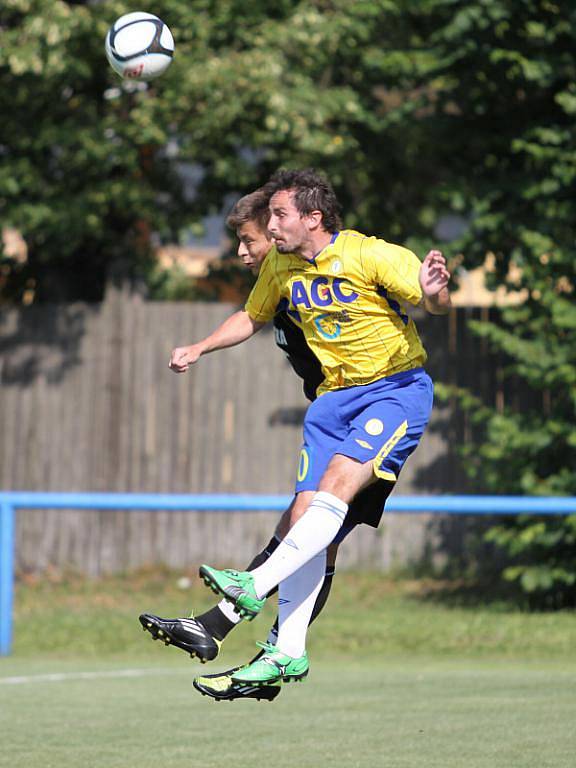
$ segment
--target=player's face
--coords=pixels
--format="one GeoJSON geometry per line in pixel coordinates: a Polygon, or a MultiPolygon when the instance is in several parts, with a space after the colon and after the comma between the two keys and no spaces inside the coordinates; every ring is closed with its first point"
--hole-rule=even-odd
{"type": "Polygon", "coordinates": [[[258,274],[262,262],[272,246],[272,243],[266,231],[262,231],[256,222],[250,221],[241,225],[236,231],[239,241],[237,252],[239,257],[244,265],[250,269],[254,274],[258,274]]]}
{"type": "Polygon", "coordinates": [[[310,231],[306,225],[306,217],[301,216],[293,201],[293,192],[285,190],[281,190],[273,195],[270,201],[270,219],[268,225],[269,232],[278,251],[282,253],[299,253],[308,241],[310,231]]]}

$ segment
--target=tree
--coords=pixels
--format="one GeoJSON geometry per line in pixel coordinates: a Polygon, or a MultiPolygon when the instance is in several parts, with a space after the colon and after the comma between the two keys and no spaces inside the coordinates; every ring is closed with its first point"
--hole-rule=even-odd
{"type": "Polygon", "coordinates": [[[146,274],[152,238],[176,241],[183,230],[222,208],[224,200],[252,189],[280,164],[319,164],[333,179],[349,212],[348,221],[401,240],[410,232],[426,232],[417,215],[424,197],[413,175],[427,173],[423,158],[414,166],[415,145],[404,125],[385,122],[389,66],[381,50],[403,34],[402,16],[395,2],[278,2],[272,10],[267,2],[161,0],[154,9],[174,30],[177,58],[162,79],[140,90],[120,81],[104,61],[102,42],[109,23],[127,9],[124,3],[108,1],[81,4],[56,0],[7,0],[0,11],[3,44],[0,54],[0,76],[3,119],[0,134],[4,162],[0,182],[1,219],[23,232],[29,247],[29,261],[23,268],[11,265],[3,294],[18,298],[26,282],[35,284],[36,301],[63,299],[100,299],[110,274],[146,274]]]}
{"type": "MultiPolygon", "coordinates": [[[[422,46],[415,85],[423,89],[424,106],[411,105],[414,117],[422,109],[446,171],[438,195],[452,211],[462,211],[470,223],[462,239],[452,247],[463,250],[468,265],[480,264],[488,251],[495,256],[496,269],[489,277],[491,288],[500,285],[526,293],[522,305],[505,308],[498,323],[476,323],[475,330],[508,358],[507,378],[520,380],[532,395],[532,406],[520,410],[509,402],[500,410],[473,403],[482,426],[480,441],[466,450],[467,465],[484,489],[499,493],[576,495],[576,347],[573,334],[576,329],[574,240],[576,161],[574,122],[576,111],[576,10],[571,2],[477,0],[473,2],[429,2],[426,13],[414,12],[413,22],[431,44],[422,46]]],[[[523,517],[495,525],[488,536],[507,551],[512,560],[503,573],[535,598],[551,604],[573,603],[573,586],[576,581],[576,517],[554,519],[523,517]]]]}
{"type": "Polygon", "coordinates": [[[121,86],[103,56],[103,40],[108,25],[123,9],[121,3],[81,4],[50,0],[6,0],[0,9],[2,44],[0,51],[0,144],[3,162],[0,172],[0,208],[2,220],[22,231],[28,246],[28,262],[23,266],[5,263],[3,295],[17,300],[26,285],[33,288],[37,301],[81,299],[101,300],[106,282],[113,275],[134,277],[143,272],[150,256],[150,230],[163,236],[175,231],[182,219],[180,182],[163,149],[169,138],[167,127],[156,118],[157,108],[153,88],[144,92],[121,86]]]}

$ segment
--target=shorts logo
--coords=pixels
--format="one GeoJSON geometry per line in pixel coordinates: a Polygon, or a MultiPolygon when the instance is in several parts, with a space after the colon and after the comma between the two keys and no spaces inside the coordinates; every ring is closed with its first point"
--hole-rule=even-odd
{"type": "Polygon", "coordinates": [[[384,429],[384,425],[381,420],[376,418],[372,418],[367,421],[365,425],[365,430],[369,435],[376,436],[380,435],[384,429]]]}
{"type": "Polygon", "coordinates": [[[298,467],[297,478],[300,483],[307,477],[309,466],[309,458],[307,450],[304,448],[301,449],[298,467]]]}
{"type": "Polygon", "coordinates": [[[357,438],[355,438],[355,442],[362,447],[371,450],[373,450],[373,446],[371,444],[364,440],[357,438]]]}

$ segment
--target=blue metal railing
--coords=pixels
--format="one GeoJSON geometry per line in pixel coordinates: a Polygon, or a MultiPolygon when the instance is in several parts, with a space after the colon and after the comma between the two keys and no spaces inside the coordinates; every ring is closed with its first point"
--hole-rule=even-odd
{"type": "MultiPolygon", "coordinates": [[[[283,511],[288,505],[293,497],[284,495],[218,495],[208,494],[192,495],[168,494],[89,493],[0,492],[0,656],[10,654],[12,635],[14,564],[15,513],[17,508],[34,509],[155,510],[171,511],[182,510],[205,511],[283,511]]],[[[386,513],[431,513],[479,515],[515,515],[519,514],[562,515],[576,514],[576,497],[471,496],[392,496],[386,503],[386,513]]]]}

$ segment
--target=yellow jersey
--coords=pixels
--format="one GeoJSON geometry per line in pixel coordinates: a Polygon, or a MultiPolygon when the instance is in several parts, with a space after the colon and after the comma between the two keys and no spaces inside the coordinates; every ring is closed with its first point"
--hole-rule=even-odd
{"type": "Polygon", "coordinates": [[[257,280],[246,303],[245,310],[254,321],[264,323],[272,319],[279,305],[284,306],[293,320],[302,328],[307,344],[320,361],[325,378],[317,394],[340,388],[368,384],[390,375],[424,365],[426,355],[415,326],[404,310],[404,301],[416,306],[422,299],[419,275],[421,263],[415,254],[408,249],[350,230],[343,230],[333,236],[331,242],[311,261],[294,254],[283,254],[272,248],[263,263],[257,280]]]}

